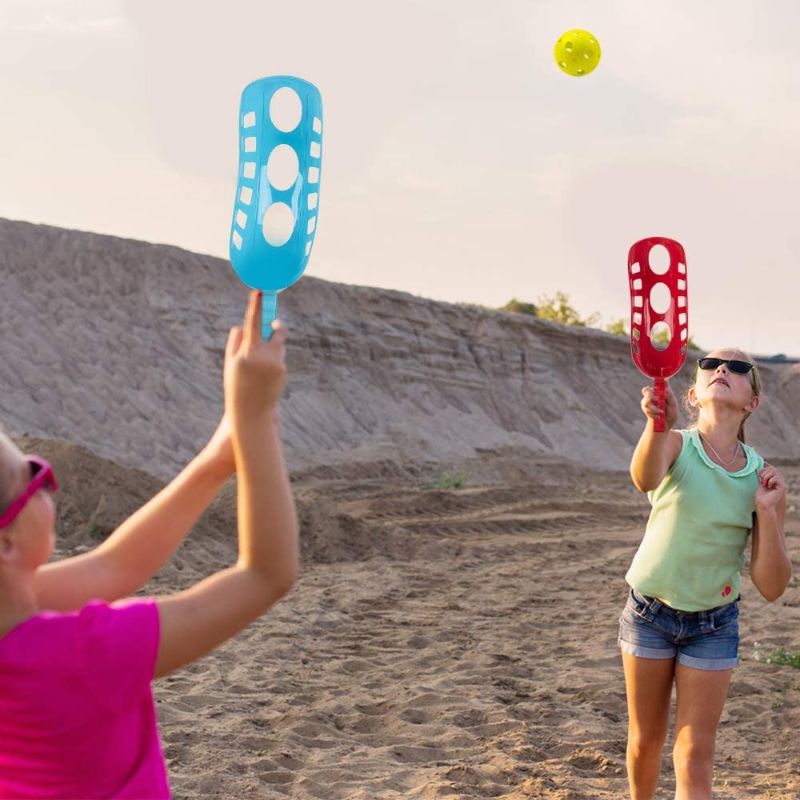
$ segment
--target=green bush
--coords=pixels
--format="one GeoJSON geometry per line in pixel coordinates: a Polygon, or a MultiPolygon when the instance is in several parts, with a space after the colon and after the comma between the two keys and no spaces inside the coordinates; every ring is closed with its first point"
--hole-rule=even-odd
{"type": "Polygon", "coordinates": [[[569,298],[565,293],[558,291],[554,297],[544,295],[539,298],[536,305],[514,299],[508,302],[501,310],[514,313],[524,313],[538,318],[563,324],[583,327],[596,325],[599,320],[599,315],[595,313],[584,319],[570,303],[569,298]]]}
{"type": "Polygon", "coordinates": [[[623,336],[627,337],[629,335],[629,331],[625,319],[619,319],[606,325],[605,331],[614,335],[623,336]]]}
{"type": "Polygon", "coordinates": [[[441,490],[460,489],[464,487],[466,483],[466,477],[464,471],[460,471],[456,474],[445,470],[436,481],[425,484],[424,488],[432,490],[441,490]]]}
{"type": "Polygon", "coordinates": [[[762,651],[758,642],[754,642],[753,660],[763,663],[792,666],[793,668],[800,669],[800,651],[792,652],[783,647],[779,647],[767,654],[762,651]]]}
{"type": "MultiPolygon", "coordinates": [[[[558,290],[553,297],[544,295],[539,298],[536,305],[531,303],[513,299],[500,308],[502,311],[525,314],[549,321],[580,327],[600,327],[600,313],[594,312],[584,319],[580,314],[571,304],[568,295],[558,290]]],[[[623,317],[606,324],[603,329],[607,332],[615,335],[628,337],[629,333],[628,321],[623,317]]],[[[666,331],[653,337],[654,343],[666,345],[668,341],[666,331]]],[[[690,335],[688,342],[688,347],[693,350],[702,350],[690,335]]]]}
{"type": "Polygon", "coordinates": [[[544,295],[539,298],[536,315],[539,318],[564,324],[582,327],[591,327],[596,326],[600,319],[599,314],[595,312],[584,319],[570,303],[568,295],[562,292],[558,291],[554,297],[544,295]]]}
{"type": "Polygon", "coordinates": [[[520,313],[532,316],[537,316],[537,309],[534,304],[520,301],[516,299],[512,299],[507,303],[500,310],[513,313],[520,313]]]}

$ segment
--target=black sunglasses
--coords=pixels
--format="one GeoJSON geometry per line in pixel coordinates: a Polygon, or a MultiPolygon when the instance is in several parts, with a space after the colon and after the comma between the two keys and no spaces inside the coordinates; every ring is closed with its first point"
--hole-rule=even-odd
{"type": "Polygon", "coordinates": [[[698,366],[703,370],[716,370],[720,365],[727,364],[731,372],[742,375],[747,375],[755,366],[751,363],[739,360],[731,360],[712,357],[706,357],[698,360],[698,366]]]}

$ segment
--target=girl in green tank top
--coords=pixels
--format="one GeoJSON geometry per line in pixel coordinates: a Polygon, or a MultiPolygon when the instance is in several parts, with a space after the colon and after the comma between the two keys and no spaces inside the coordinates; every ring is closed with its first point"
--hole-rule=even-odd
{"type": "Polygon", "coordinates": [[[630,474],[636,488],[648,494],[652,507],[645,534],[626,576],[631,590],[621,617],[619,638],[625,675],[629,717],[627,755],[628,778],[633,800],[651,800],[655,795],[668,724],[672,686],[676,685],[675,742],[673,753],[677,800],[710,800],[716,732],[737,658],[739,584],[748,538],[751,542],[750,577],[766,601],[779,599],[792,576],[783,533],[786,498],[784,477],[745,442],[744,422],[761,404],[761,380],[751,357],[737,349],[720,349],[699,360],[694,382],[684,399],[697,424],[687,430],[671,430],[678,417],[678,402],[668,387],[665,402],[666,432],[656,433],[652,423],[660,412],[651,388],[644,387],[641,408],[648,421],[631,460],[630,474]]]}

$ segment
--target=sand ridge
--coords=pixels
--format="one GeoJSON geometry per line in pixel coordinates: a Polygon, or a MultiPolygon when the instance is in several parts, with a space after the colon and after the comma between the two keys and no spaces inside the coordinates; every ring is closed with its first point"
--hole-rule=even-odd
{"type": "MultiPolygon", "coordinates": [[[[641,429],[640,388],[647,382],[633,366],[627,340],[593,329],[559,325],[523,315],[425,299],[400,292],[339,284],[305,276],[280,296],[279,310],[290,332],[287,350],[288,382],[280,428],[290,466],[295,472],[327,465],[341,469],[389,461],[403,468],[432,462],[452,467],[514,449],[524,457],[563,458],[589,466],[624,469],[641,429]]],[[[247,293],[228,262],[171,247],[0,219],[0,336],[2,340],[0,415],[11,432],[72,441],[125,466],[136,467],[166,480],[184,465],[214,431],[222,408],[222,359],[228,328],[241,321],[247,293]]],[[[767,402],[751,420],[752,441],[766,456],[793,458],[800,456],[800,365],[763,365],[767,402]]],[[[691,360],[673,383],[677,391],[685,388],[691,376],[691,360]]]]}

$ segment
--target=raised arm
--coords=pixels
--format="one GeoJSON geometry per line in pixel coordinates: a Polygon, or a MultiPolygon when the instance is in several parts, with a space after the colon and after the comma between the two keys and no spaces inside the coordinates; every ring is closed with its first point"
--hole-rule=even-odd
{"type": "Polygon", "coordinates": [[[786,502],[786,487],[784,478],[775,467],[766,463],[759,475],[759,485],[755,497],[756,511],[754,517],[750,571],[751,579],[765,599],[771,602],[777,600],[784,592],[792,576],[792,567],[786,544],[784,529],[786,502]]]}
{"type": "Polygon", "coordinates": [[[225,483],[235,472],[230,439],[230,422],[225,416],[207,445],[170,484],[122,523],[102,544],[88,552],[44,565],[36,573],[36,593],[41,608],[65,611],[79,609],[91,599],[102,599],[110,602],[133,593],[144,585],[172,555],[225,483]]]}
{"type": "Polygon", "coordinates": [[[630,466],[630,474],[634,486],[644,493],[658,487],[668,471],[679,455],[682,443],[681,434],[671,429],[678,417],[677,401],[668,384],[665,397],[666,405],[666,431],[659,433],[654,430],[654,422],[660,410],[651,387],[643,387],[642,392],[643,398],[640,406],[647,419],[646,426],[635,449],[630,466]]]}
{"type": "Polygon", "coordinates": [[[239,556],[236,564],[213,575],[187,590],[158,600],[161,630],[156,676],[160,677],[204,655],[238,632],[262,614],[292,587],[298,571],[298,528],[296,514],[278,432],[277,404],[285,381],[284,357],[286,332],[277,322],[272,338],[265,344],[260,334],[261,296],[252,292],[243,330],[233,329],[226,354],[225,377],[226,408],[232,423],[237,476],[239,556]]]}

